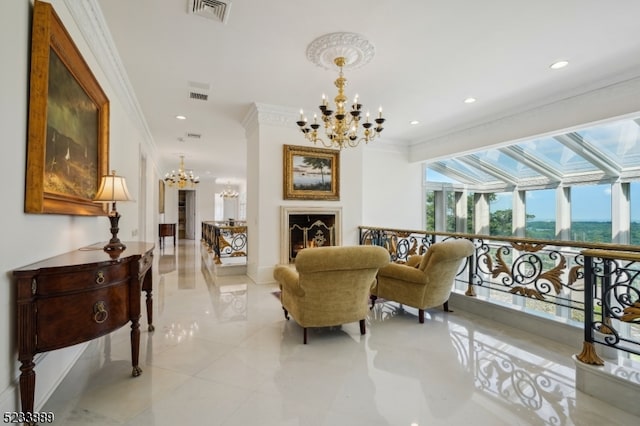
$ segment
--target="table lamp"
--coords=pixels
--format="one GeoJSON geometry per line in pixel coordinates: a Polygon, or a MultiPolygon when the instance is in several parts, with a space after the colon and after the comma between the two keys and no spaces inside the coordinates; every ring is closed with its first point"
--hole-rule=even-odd
{"type": "Polygon", "coordinates": [[[120,252],[127,248],[118,238],[117,234],[119,230],[118,223],[121,215],[117,212],[116,205],[116,201],[133,201],[129,193],[126,184],[125,178],[121,176],[117,176],[114,169],[110,175],[102,176],[99,188],[93,202],[112,203],[112,207],[108,214],[111,225],[110,233],[113,235],[108,244],[103,247],[104,251],[111,252],[116,251],[120,252]]]}

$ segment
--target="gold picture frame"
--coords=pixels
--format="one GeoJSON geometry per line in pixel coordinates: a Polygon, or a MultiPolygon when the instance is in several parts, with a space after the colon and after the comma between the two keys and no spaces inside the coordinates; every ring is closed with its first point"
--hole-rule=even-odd
{"type": "Polygon", "coordinates": [[[95,216],[106,214],[106,208],[102,204],[93,202],[101,176],[108,174],[109,139],[109,101],[66,29],[50,4],[36,0],[34,4],[31,38],[31,62],[26,184],[25,197],[25,212],[95,216]]]}
{"type": "Polygon", "coordinates": [[[165,212],[165,184],[164,180],[161,179],[157,182],[159,182],[159,198],[158,196],[159,203],[158,208],[159,206],[159,214],[164,214],[165,212]]]}
{"type": "Polygon", "coordinates": [[[283,167],[284,199],[311,200],[331,200],[336,201],[340,199],[340,150],[317,148],[289,145],[283,145],[283,167]]]}

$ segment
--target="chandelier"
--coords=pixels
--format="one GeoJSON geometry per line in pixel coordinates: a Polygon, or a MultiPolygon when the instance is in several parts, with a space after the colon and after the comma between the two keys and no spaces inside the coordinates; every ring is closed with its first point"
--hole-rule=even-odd
{"type": "Polygon", "coordinates": [[[382,124],[386,121],[382,116],[382,107],[379,108],[377,118],[371,119],[369,111],[362,118],[362,105],[358,101],[358,95],[356,94],[352,104],[348,105],[344,90],[347,80],[344,76],[343,69],[347,58],[340,56],[334,59],[334,63],[339,67],[339,76],[334,83],[338,89],[338,93],[334,99],[335,105],[335,110],[331,108],[324,93],[322,97],[322,102],[319,108],[321,114],[320,119],[322,123],[319,123],[318,114],[314,114],[313,123],[309,124],[303,110],[300,110],[300,120],[296,122],[306,139],[314,143],[321,142],[325,147],[342,149],[346,147],[355,147],[362,141],[367,143],[380,135],[383,129],[382,124]],[[320,131],[320,127],[324,127],[324,132],[320,131]],[[364,129],[361,133],[360,126],[364,129]]]}
{"type": "Polygon", "coordinates": [[[230,184],[227,184],[227,187],[220,193],[220,197],[223,198],[238,198],[239,194],[237,191],[231,189],[230,184]]]}
{"type": "Polygon", "coordinates": [[[182,154],[180,157],[180,165],[178,171],[173,170],[165,175],[164,180],[171,188],[175,186],[179,189],[182,189],[186,187],[194,188],[199,182],[199,177],[194,175],[192,170],[185,172],[184,161],[184,157],[182,154]]]}

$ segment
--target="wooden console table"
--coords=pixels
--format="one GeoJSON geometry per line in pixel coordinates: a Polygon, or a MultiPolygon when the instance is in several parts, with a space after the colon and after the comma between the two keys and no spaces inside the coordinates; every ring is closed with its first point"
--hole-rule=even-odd
{"type": "Polygon", "coordinates": [[[17,317],[19,361],[21,362],[20,389],[22,412],[33,413],[35,386],[34,355],[39,353],[70,346],[105,335],[131,322],[132,376],[138,376],[142,373],[139,364],[139,346],[140,338],[139,321],[141,314],[140,292],[145,290],[148,330],[153,332],[152,317],[152,282],[153,244],[141,242],[124,242],[127,247],[121,254],[108,253],[102,250],[102,245],[91,246],[54,257],[14,270],[13,274],[16,279],[17,292],[17,317]]]}
{"type": "Polygon", "coordinates": [[[176,242],[176,223],[167,223],[165,224],[159,224],[159,244],[162,249],[164,242],[164,237],[171,236],[173,237],[173,244],[175,248],[176,242]]]}

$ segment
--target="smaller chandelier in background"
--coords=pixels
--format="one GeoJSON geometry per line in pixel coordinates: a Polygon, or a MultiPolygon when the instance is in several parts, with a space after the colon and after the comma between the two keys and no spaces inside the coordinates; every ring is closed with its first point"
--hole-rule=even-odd
{"type": "Polygon", "coordinates": [[[239,194],[237,191],[233,190],[230,186],[230,184],[227,184],[226,188],[220,193],[220,197],[223,198],[238,198],[239,194]]]}
{"type": "Polygon", "coordinates": [[[177,187],[178,189],[182,189],[186,187],[193,188],[199,183],[199,176],[194,176],[193,171],[186,171],[184,165],[184,157],[182,154],[180,157],[180,163],[178,171],[173,170],[165,175],[164,180],[170,187],[177,187]]]}

